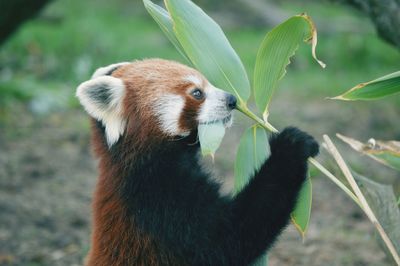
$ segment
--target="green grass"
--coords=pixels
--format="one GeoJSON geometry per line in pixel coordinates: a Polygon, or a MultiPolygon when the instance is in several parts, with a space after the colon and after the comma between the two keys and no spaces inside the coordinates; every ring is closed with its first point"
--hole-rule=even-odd
{"type": "MultiPolygon", "coordinates": [[[[80,82],[89,78],[91,74],[97,67],[116,62],[145,58],[158,57],[183,61],[173,47],[145,11],[140,2],[122,0],[111,3],[107,1],[56,1],[49,5],[40,17],[25,24],[0,50],[1,73],[0,78],[0,95],[8,95],[3,101],[25,100],[44,90],[66,90],[72,97],[75,89],[80,82]]],[[[327,4],[299,4],[287,6],[288,14],[295,14],[305,11],[314,17],[316,21],[326,25],[332,21],[342,23],[340,28],[346,28],[346,22],[350,28],[361,25],[360,32],[320,32],[319,38],[318,55],[328,66],[324,71],[311,59],[309,46],[303,45],[289,68],[287,76],[282,82],[282,87],[292,88],[293,92],[310,97],[319,97],[334,96],[356,84],[398,70],[400,58],[399,52],[379,39],[375,34],[367,19],[360,18],[345,9],[327,4]]],[[[244,62],[250,78],[252,78],[255,59],[259,45],[268,29],[229,29],[226,34],[244,62]]]]}

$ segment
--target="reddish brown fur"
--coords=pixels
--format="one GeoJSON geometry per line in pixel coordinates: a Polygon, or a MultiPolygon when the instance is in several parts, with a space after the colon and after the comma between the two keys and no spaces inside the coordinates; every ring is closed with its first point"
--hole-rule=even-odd
{"type": "MultiPolygon", "coordinates": [[[[164,133],[160,131],[152,108],[159,97],[169,92],[174,94],[183,96],[186,100],[185,111],[180,123],[182,131],[192,130],[196,123],[195,119],[197,111],[203,101],[198,101],[189,96],[188,92],[190,88],[195,88],[193,83],[184,79],[188,76],[193,75],[202,80],[203,86],[205,86],[207,81],[200,73],[186,66],[169,61],[158,59],[152,59],[148,60],[135,62],[131,65],[124,66],[114,72],[113,76],[120,78],[124,81],[127,91],[124,104],[125,112],[129,122],[133,123],[137,122],[137,118],[140,117],[142,121],[155,121],[155,123],[142,123],[139,130],[143,132],[138,138],[142,140],[147,139],[149,134],[156,136],[156,138],[160,138],[164,133]]],[[[137,126],[131,125],[128,129],[138,130],[137,126]]]]}
{"type": "Polygon", "coordinates": [[[182,264],[174,259],[170,254],[164,253],[151,238],[138,230],[132,222],[132,217],[128,217],[127,210],[119,197],[118,190],[127,171],[127,166],[130,162],[134,162],[138,155],[145,153],[146,149],[150,149],[166,136],[157,125],[155,115],[152,110],[152,105],[160,95],[168,91],[184,96],[187,100],[184,108],[186,116],[180,120],[180,128],[185,129],[192,129],[195,125],[195,114],[202,102],[189,98],[187,91],[194,86],[191,82],[185,81],[183,77],[194,75],[206,82],[204,78],[196,71],[180,64],[157,59],[138,61],[130,65],[124,66],[114,71],[113,76],[122,79],[126,87],[126,94],[124,100],[124,117],[128,119],[126,131],[119,141],[125,147],[124,154],[120,154],[119,158],[124,158],[116,164],[100,130],[96,124],[96,120],[92,120],[92,141],[95,153],[100,158],[99,167],[99,176],[93,200],[93,229],[91,250],[87,258],[86,265],[90,266],[131,265],[161,265],[167,263],[171,265],[182,264]],[[132,261],[127,261],[128,257],[132,261]]]}

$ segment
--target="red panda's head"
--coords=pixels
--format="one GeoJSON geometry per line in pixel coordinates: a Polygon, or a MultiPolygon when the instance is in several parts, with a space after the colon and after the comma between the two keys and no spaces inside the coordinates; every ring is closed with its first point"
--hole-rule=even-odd
{"type": "Polygon", "coordinates": [[[211,123],[222,120],[227,127],[231,124],[231,111],[236,107],[236,97],[215,87],[206,80],[202,74],[191,68],[172,61],[156,59],[149,59],[130,63],[119,63],[98,69],[89,81],[83,82],[77,89],[77,96],[87,112],[95,119],[103,124],[108,145],[111,146],[123,136],[129,137],[132,133],[140,133],[140,138],[145,138],[149,136],[156,136],[160,138],[169,138],[179,136],[186,136],[196,129],[199,123],[211,123]]]}

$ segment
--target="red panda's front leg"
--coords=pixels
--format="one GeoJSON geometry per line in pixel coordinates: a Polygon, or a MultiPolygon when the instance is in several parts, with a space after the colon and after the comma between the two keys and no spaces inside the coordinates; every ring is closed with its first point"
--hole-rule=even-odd
{"type": "Polygon", "coordinates": [[[307,175],[307,159],[317,155],[319,148],[317,142],[309,135],[295,128],[287,128],[281,133],[270,138],[271,155],[245,188],[235,197],[232,203],[233,227],[236,231],[239,239],[242,258],[245,265],[253,261],[264,252],[269,249],[283,229],[288,223],[291,213],[295,206],[299,191],[307,175]]]}

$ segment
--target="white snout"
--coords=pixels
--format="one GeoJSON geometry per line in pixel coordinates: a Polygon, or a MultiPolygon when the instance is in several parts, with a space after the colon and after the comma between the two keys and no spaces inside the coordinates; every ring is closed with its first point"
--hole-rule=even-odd
{"type": "Polygon", "coordinates": [[[205,95],[205,100],[201,107],[199,111],[198,120],[200,124],[208,124],[217,122],[222,121],[226,127],[232,126],[232,109],[228,107],[227,100],[230,94],[219,89],[210,84],[204,89],[205,95]]]}

